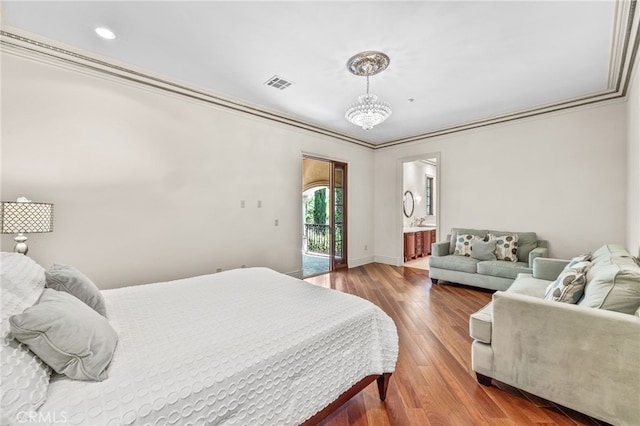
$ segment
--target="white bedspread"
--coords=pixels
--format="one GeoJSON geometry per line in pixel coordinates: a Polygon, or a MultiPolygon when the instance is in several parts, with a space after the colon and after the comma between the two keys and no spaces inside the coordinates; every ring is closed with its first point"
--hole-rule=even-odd
{"type": "Polygon", "coordinates": [[[40,419],[48,417],[55,422],[65,421],[69,424],[104,425],[194,425],[217,424],[242,425],[298,425],[323,408],[365,376],[394,371],[398,350],[398,338],[394,323],[381,309],[364,299],[319,287],[265,268],[248,268],[170,282],[123,288],[104,291],[109,320],[120,338],[109,372],[109,378],[102,382],[74,381],[59,375],[52,380],[46,403],[39,409],[40,419]]]}

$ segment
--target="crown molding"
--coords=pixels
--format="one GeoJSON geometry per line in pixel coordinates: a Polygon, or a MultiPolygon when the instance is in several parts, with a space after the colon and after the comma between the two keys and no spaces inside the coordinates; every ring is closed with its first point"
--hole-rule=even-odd
{"type": "Polygon", "coordinates": [[[44,39],[34,34],[10,28],[0,29],[0,49],[5,52],[61,67],[68,68],[115,81],[126,83],[208,104],[225,110],[237,112],[314,133],[375,150],[493,125],[594,104],[626,97],[630,85],[634,64],[640,46],[639,13],[636,0],[616,1],[616,8],[609,70],[608,87],[602,91],[573,99],[564,100],[532,108],[441,128],[427,132],[376,144],[244,101],[213,93],[205,89],[174,81],[145,70],[139,70],[125,64],[119,64],[113,60],[99,59],[93,54],[44,39]]]}
{"type": "Polygon", "coordinates": [[[117,64],[114,60],[97,59],[93,54],[81,52],[77,49],[54,44],[35,35],[12,29],[11,31],[5,30],[0,30],[0,50],[4,52],[39,62],[72,70],[118,82],[130,83],[150,89],[199,101],[227,110],[238,112],[337,139],[369,148],[376,148],[372,143],[277,112],[240,100],[234,99],[228,96],[217,95],[206,90],[171,80],[154,74],[148,71],[138,70],[128,65],[117,64]]]}

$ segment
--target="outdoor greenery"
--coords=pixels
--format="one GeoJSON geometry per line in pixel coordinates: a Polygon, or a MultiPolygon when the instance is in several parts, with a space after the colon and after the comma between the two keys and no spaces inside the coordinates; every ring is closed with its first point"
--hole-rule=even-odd
{"type": "MultiPolygon", "coordinates": [[[[326,188],[322,188],[315,191],[312,196],[306,203],[305,231],[307,238],[307,249],[309,252],[329,254],[330,233],[328,222],[329,217],[328,192],[326,188]]],[[[342,256],[343,202],[343,195],[342,188],[336,188],[335,193],[335,250],[337,256],[342,256]]]]}
{"type": "Polygon", "coordinates": [[[318,224],[322,225],[327,224],[328,213],[327,206],[327,188],[321,188],[323,189],[316,190],[313,195],[306,203],[306,212],[305,223],[318,224]]]}
{"type": "Polygon", "coordinates": [[[306,218],[305,216],[306,227],[305,231],[307,236],[307,250],[310,252],[327,254],[329,251],[329,246],[328,205],[327,201],[328,195],[327,188],[322,188],[315,191],[310,199],[306,203],[306,218]]]}

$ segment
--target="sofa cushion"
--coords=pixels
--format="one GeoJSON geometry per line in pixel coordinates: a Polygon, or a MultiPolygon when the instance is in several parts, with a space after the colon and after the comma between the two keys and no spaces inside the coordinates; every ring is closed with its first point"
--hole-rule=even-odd
{"type": "MultiPolygon", "coordinates": [[[[469,329],[471,337],[479,341],[489,344],[491,343],[492,332],[493,310],[491,302],[478,311],[470,315],[469,329]]],[[[538,298],[543,298],[549,282],[545,280],[536,279],[530,274],[521,273],[510,287],[506,291],[530,296],[538,298]]]]}
{"type": "Polygon", "coordinates": [[[500,260],[494,261],[480,261],[477,265],[477,273],[481,274],[506,278],[515,279],[519,273],[525,273],[529,274],[532,273],[532,269],[528,267],[528,263],[520,262],[515,262],[500,260]]]}
{"type": "Polygon", "coordinates": [[[493,260],[493,261],[497,260],[495,253],[496,244],[495,241],[485,241],[477,239],[471,242],[471,257],[483,261],[493,260]]]}
{"type": "Polygon", "coordinates": [[[459,256],[467,256],[467,257],[471,256],[472,242],[478,240],[482,241],[484,237],[470,234],[458,234],[457,241],[456,239],[455,249],[453,254],[459,256]]]}
{"type": "Polygon", "coordinates": [[[489,240],[492,240],[496,242],[496,249],[495,253],[498,260],[504,260],[508,261],[517,262],[518,260],[517,256],[518,238],[517,234],[494,234],[490,233],[489,236],[489,240]]]}
{"type": "Polygon", "coordinates": [[[517,253],[518,261],[523,262],[529,262],[529,253],[534,249],[538,247],[538,240],[536,232],[522,232],[500,231],[496,231],[492,230],[488,232],[495,235],[516,234],[518,237],[518,242],[517,253]]]}
{"type": "Polygon", "coordinates": [[[548,288],[549,281],[541,279],[535,278],[529,273],[521,273],[513,283],[506,291],[506,292],[526,295],[542,299],[544,297],[547,286],[548,288]]]}
{"type": "Polygon", "coordinates": [[[455,250],[455,244],[457,240],[457,236],[460,234],[467,234],[479,236],[484,238],[488,234],[488,230],[482,230],[462,228],[452,228],[450,236],[450,241],[449,254],[453,254],[455,250]]]}
{"type": "Polygon", "coordinates": [[[631,254],[623,246],[615,244],[607,244],[594,251],[591,255],[591,262],[597,263],[602,260],[606,260],[612,257],[631,257],[631,254]]]}
{"type": "Polygon", "coordinates": [[[603,257],[594,253],[592,266],[587,275],[587,282],[583,299],[577,305],[610,310],[633,315],[640,305],[640,269],[631,256],[625,257],[603,257]]]}
{"type": "Polygon", "coordinates": [[[492,304],[491,302],[478,311],[470,315],[469,328],[470,336],[476,340],[486,343],[491,343],[492,323],[492,304]]]}
{"type": "Polygon", "coordinates": [[[545,300],[575,304],[580,300],[584,293],[584,288],[586,284],[586,275],[588,270],[591,266],[591,262],[587,261],[582,261],[576,262],[574,258],[564,269],[559,275],[556,280],[549,284],[545,296],[545,300]]]}
{"type": "Polygon", "coordinates": [[[468,273],[477,273],[477,268],[478,260],[470,257],[451,255],[445,256],[431,256],[429,259],[429,266],[432,267],[468,273]]]}

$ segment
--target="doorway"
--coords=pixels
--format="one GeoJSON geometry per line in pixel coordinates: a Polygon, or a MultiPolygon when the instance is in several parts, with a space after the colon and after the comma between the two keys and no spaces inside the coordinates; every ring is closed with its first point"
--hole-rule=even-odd
{"type": "Polygon", "coordinates": [[[302,261],[302,276],[307,277],[322,274],[347,266],[347,164],[331,160],[313,157],[303,156],[302,188],[303,192],[302,201],[302,261]]]}
{"type": "Polygon", "coordinates": [[[406,159],[402,163],[402,192],[403,196],[402,205],[402,234],[403,266],[429,270],[428,259],[431,254],[431,244],[437,242],[439,215],[439,155],[430,155],[419,158],[406,159]]]}

